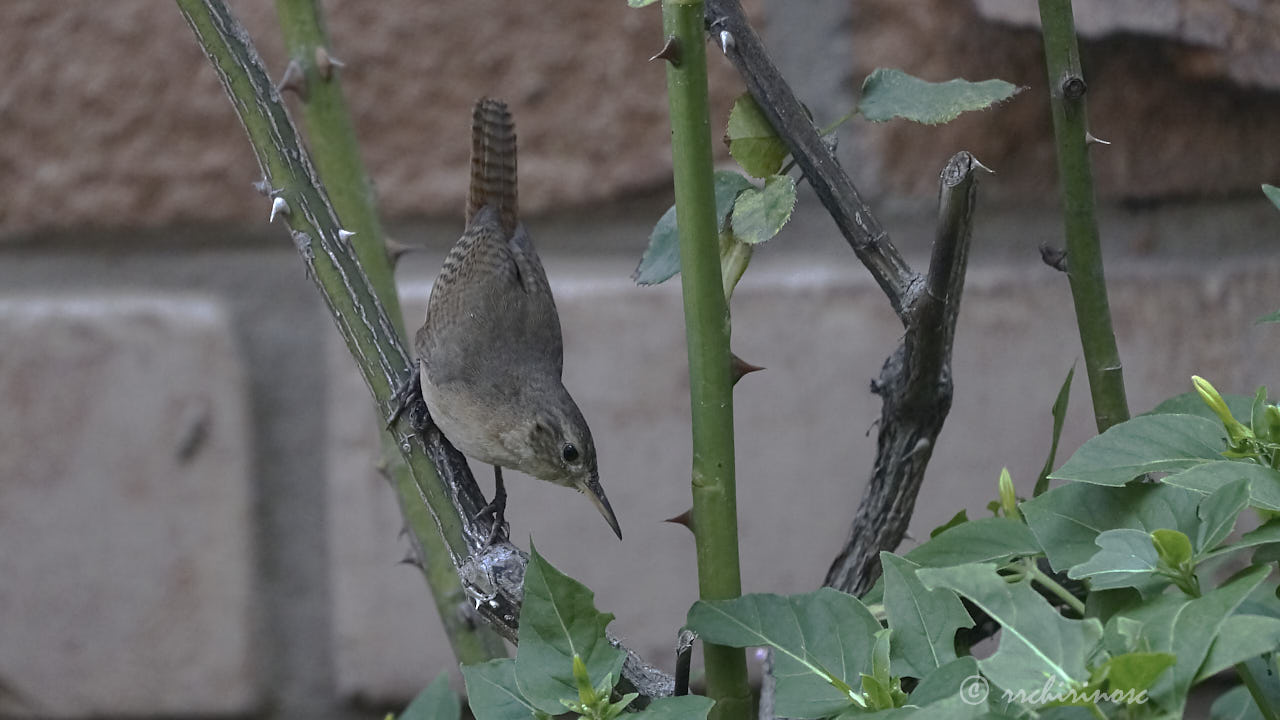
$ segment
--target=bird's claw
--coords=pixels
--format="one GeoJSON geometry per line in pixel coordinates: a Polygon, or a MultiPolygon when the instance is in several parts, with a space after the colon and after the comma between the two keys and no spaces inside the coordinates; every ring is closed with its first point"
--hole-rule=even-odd
{"type": "Polygon", "coordinates": [[[420,368],[416,363],[408,377],[396,390],[392,397],[394,404],[393,410],[386,420],[385,425],[388,429],[408,410],[410,414],[410,424],[416,432],[421,433],[430,428],[432,420],[420,393],[420,368]]]}
{"type": "Polygon", "coordinates": [[[474,516],[476,521],[490,520],[492,524],[485,545],[487,547],[491,546],[501,538],[509,537],[510,525],[505,519],[505,512],[507,497],[500,468],[495,465],[495,489],[494,498],[474,516]]]}

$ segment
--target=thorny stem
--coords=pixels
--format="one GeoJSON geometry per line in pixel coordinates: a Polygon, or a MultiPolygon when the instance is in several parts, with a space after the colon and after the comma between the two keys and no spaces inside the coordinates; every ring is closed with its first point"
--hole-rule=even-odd
{"type": "MultiPolygon", "coordinates": [[[[736,500],[731,359],[729,348],[729,320],[719,254],[719,239],[715,209],[702,0],[663,0],[664,35],[678,43],[679,59],[667,63],[667,76],[681,270],[689,361],[693,447],[692,494],[700,596],[704,601],[732,598],[741,594],[736,500]]],[[[708,696],[716,701],[710,717],[722,720],[745,718],[751,714],[752,698],[748,684],[745,649],[703,644],[708,696]]]]}
{"type": "Polygon", "coordinates": [[[1082,74],[1070,0],[1039,0],[1063,204],[1069,279],[1092,398],[1097,427],[1100,432],[1129,418],[1122,368],[1111,320],[1096,217],[1092,170],[1088,154],[1087,129],[1086,85],[1082,74]]]}
{"type": "MultiPolygon", "coordinates": [[[[385,248],[385,237],[376,209],[372,185],[367,176],[341,86],[339,69],[317,0],[277,0],[276,7],[291,64],[301,69],[300,81],[307,90],[299,95],[313,160],[344,229],[355,233],[350,242],[371,285],[402,341],[407,337],[395,284],[393,268],[385,248]]],[[[505,646],[488,626],[468,622],[460,608],[468,601],[443,538],[423,505],[417,486],[389,430],[380,433],[383,461],[407,525],[415,540],[413,545],[457,662],[469,665],[508,655],[505,646]]]]}
{"type": "MultiPolygon", "coordinates": [[[[349,242],[339,237],[341,226],[275,87],[247,33],[222,0],[177,0],[178,6],[220,79],[246,132],[275,207],[289,225],[291,237],[372,394],[379,417],[388,417],[399,402],[393,393],[409,374],[409,359],[394,326],[370,284],[349,242]]],[[[429,513],[448,546],[451,560],[476,601],[477,612],[504,638],[516,642],[526,554],[506,541],[490,543],[492,523],[476,519],[485,502],[462,456],[433,427],[420,434],[412,430],[407,412],[392,428],[419,495],[419,509],[429,513]]],[[[628,650],[619,690],[637,690],[644,699],[671,695],[674,680],[628,650]]]]}

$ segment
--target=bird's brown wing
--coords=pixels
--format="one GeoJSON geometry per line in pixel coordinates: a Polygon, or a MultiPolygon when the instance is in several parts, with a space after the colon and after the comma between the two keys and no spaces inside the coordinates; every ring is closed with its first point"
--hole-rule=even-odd
{"type": "Polygon", "coordinates": [[[558,379],[564,362],[559,321],[544,271],[527,235],[521,227],[510,240],[505,239],[497,211],[487,207],[476,213],[463,236],[451,251],[432,290],[425,324],[416,337],[417,352],[432,383],[460,382],[509,384],[520,382],[523,374],[553,370],[558,379]]]}

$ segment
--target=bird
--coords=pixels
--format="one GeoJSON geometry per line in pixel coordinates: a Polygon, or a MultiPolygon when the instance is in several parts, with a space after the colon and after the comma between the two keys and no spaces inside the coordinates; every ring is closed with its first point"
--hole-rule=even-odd
{"type": "Polygon", "coordinates": [[[465,212],[466,228],[447,256],[430,293],[425,321],[414,337],[419,385],[432,422],[455,447],[469,457],[494,467],[495,499],[480,513],[494,518],[494,533],[505,524],[506,494],[501,471],[505,468],[585,493],[621,540],[619,523],[600,483],[595,445],[584,415],[563,384],[563,345],[560,321],[545,271],[528,232],[518,218],[515,125],[505,102],[484,97],[475,104],[472,115],[471,177],[465,212]]]}

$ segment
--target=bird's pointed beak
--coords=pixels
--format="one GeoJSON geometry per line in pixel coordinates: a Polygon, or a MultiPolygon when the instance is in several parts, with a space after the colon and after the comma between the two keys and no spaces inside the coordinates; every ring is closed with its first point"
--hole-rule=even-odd
{"type": "Polygon", "coordinates": [[[611,507],[597,476],[593,476],[582,484],[580,488],[592,501],[620,540],[622,539],[620,528],[615,514],[611,507]]]}

